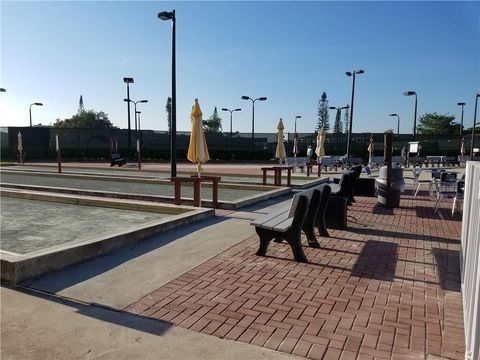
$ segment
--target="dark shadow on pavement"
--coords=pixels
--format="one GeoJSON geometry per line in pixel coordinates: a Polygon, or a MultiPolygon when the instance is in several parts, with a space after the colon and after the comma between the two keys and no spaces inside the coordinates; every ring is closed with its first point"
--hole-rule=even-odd
{"type": "Polygon", "coordinates": [[[129,328],[159,336],[168,331],[172,324],[162,320],[154,319],[117,310],[94,303],[89,304],[80,302],[35,290],[28,289],[21,286],[2,284],[3,287],[45,300],[57,303],[57,304],[71,307],[76,309],[77,313],[92,318],[117,325],[124,327],[129,328]]]}
{"type": "Polygon", "coordinates": [[[458,221],[462,221],[461,213],[457,213],[452,216],[452,210],[451,206],[447,207],[439,207],[436,213],[433,212],[435,204],[433,201],[431,207],[416,206],[416,210],[415,208],[417,217],[431,219],[442,219],[458,221]]]}
{"type": "Polygon", "coordinates": [[[374,236],[383,236],[391,238],[397,238],[413,240],[420,241],[428,241],[444,243],[452,244],[456,244],[460,243],[460,239],[453,239],[441,237],[411,233],[383,230],[378,229],[366,228],[350,227],[349,230],[354,233],[357,233],[374,236]]]}
{"type": "Polygon", "coordinates": [[[357,259],[351,271],[352,276],[358,276],[358,277],[374,279],[385,281],[392,281],[395,277],[395,271],[398,255],[398,244],[388,242],[376,241],[367,241],[357,259]]]}
{"type": "Polygon", "coordinates": [[[460,263],[460,250],[452,250],[436,248],[432,248],[432,252],[434,256],[435,260],[436,267],[439,275],[439,280],[441,287],[445,290],[460,292],[461,288],[460,263]]]}

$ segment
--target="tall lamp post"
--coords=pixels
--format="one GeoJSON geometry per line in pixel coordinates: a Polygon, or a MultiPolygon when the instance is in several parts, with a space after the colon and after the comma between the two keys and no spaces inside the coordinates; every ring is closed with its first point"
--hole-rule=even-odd
{"type": "Polygon", "coordinates": [[[130,99],[124,99],[125,102],[129,102],[134,103],[135,117],[135,130],[137,133],[137,112],[138,114],[136,107],[138,102],[139,103],[148,103],[148,100],[143,99],[143,100],[134,101],[130,99]]]}
{"type": "Polygon", "coordinates": [[[252,151],[254,151],[254,112],[255,106],[254,108],[255,102],[256,101],[266,101],[267,99],[267,97],[261,97],[254,99],[248,96],[242,96],[241,99],[244,100],[251,100],[252,102],[252,151]]]}
{"type": "Polygon", "coordinates": [[[417,93],[414,91],[407,91],[402,94],[405,96],[415,96],[414,116],[413,129],[413,141],[417,140],[416,139],[416,129],[417,111],[417,93]]]}
{"type": "Polygon", "coordinates": [[[463,132],[463,126],[464,110],[464,106],[467,104],[464,102],[458,102],[457,105],[460,106],[461,106],[461,121],[459,134],[461,139],[463,132]]]}
{"type": "Polygon", "coordinates": [[[131,129],[130,110],[130,104],[129,89],[129,85],[130,83],[134,83],[134,79],[133,78],[125,77],[123,79],[124,83],[126,83],[127,91],[127,100],[126,98],[127,104],[127,108],[128,128],[128,148],[130,151],[131,145],[131,129]]]}
{"type": "Polygon", "coordinates": [[[476,95],[475,100],[474,117],[472,129],[471,150],[470,148],[470,159],[473,160],[474,138],[475,140],[475,128],[476,124],[477,110],[478,99],[480,96],[480,92],[477,92],[476,95]]]}
{"type": "Polygon", "coordinates": [[[296,128],[297,119],[303,117],[299,115],[298,114],[295,118],[294,125],[294,146],[293,144],[294,148],[294,156],[295,158],[298,151],[298,136],[296,128]]]}
{"type": "Polygon", "coordinates": [[[350,157],[350,149],[352,132],[352,128],[354,109],[354,102],[355,82],[355,78],[356,74],[363,74],[364,70],[359,69],[361,70],[353,70],[352,72],[348,72],[344,73],[349,77],[352,77],[353,81],[352,82],[352,92],[350,108],[350,114],[349,129],[347,137],[347,152],[346,150],[347,161],[349,161],[350,157]]]}
{"type": "Polygon", "coordinates": [[[32,103],[29,108],[29,113],[30,123],[30,127],[32,127],[32,116],[31,109],[33,105],[38,106],[43,106],[43,103],[37,102],[33,103],[32,103]]]}
{"type": "Polygon", "coordinates": [[[165,21],[172,20],[172,92],[171,97],[172,101],[171,112],[171,138],[170,142],[171,150],[171,178],[176,177],[176,163],[177,159],[176,138],[176,61],[175,32],[176,20],[175,13],[175,9],[170,12],[168,11],[158,12],[158,18],[165,21]]]}
{"type": "Polygon", "coordinates": [[[231,110],[226,108],[222,108],[222,111],[226,111],[230,112],[230,137],[232,137],[232,113],[236,111],[241,111],[241,108],[239,108],[231,110]]]}
{"type": "Polygon", "coordinates": [[[400,119],[399,115],[395,113],[391,114],[388,115],[393,117],[394,116],[398,117],[397,118],[397,135],[401,134],[399,133],[400,119]]]}

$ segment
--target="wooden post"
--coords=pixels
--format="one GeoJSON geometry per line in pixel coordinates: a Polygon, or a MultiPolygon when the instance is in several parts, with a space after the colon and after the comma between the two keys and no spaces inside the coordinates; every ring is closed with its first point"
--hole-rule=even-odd
{"type": "Polygon", "coordinates": [[[291,185],[291,172],[292,168],[290,166],[287,170],[287,186],[290,187],[291,185]]]}
{"type": "Polygon", "coordinates": [[[194,198],[193,202],[195,207],[200,207],[200,201],[201,203],[200,196],[200,183],[202,180],[202,178],[197,178],[194,178],[194,184],[193,182],[194,190],[194,198]]]}
{"type": "Polygon", "coordinates": [[[60,173],[62,172],[61,167],[61,154],[58,135],[57,133],[56,138],[56,149],[57,155],[58,169],[58,173],[60,173]]]}
{"type": "Polygon", "coordinates": [[[174,183],[174,193],[175,205],[181,205],[181,184],[180,179],[175,178],[171,178],[174,183]]]}
{"type": "Polygon", "coordinates": [[[138,165],[138,169],[141,170],[141,156],[140,145],[140,141],[141,140],[137,139],[137,153],[138,165]]]}
{"type": "Polygon", "coordinates": [[[392,183],[392,158],[393,132],[388,130],[385,134],[385,149],[384,160],[387,167],[387,171],[386,194],[386,208],[392,208],[393,198],[391,189],[392,183]]]}

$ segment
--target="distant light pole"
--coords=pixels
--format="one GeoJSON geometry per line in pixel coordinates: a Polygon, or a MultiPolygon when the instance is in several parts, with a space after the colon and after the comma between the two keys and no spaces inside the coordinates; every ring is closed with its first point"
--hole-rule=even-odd
{"type": "Polygon", "coordinates": [[[176,138],[176,56],[175,31],[176,23],[175,10],[170,11],[172,12],[164,11],[158,13],[158,18],[165,21],[172,20],[172,72],[171,79],[172,77],[171,112],[171,133],[170,131],[171,138],[170,142],[171,152],[171,178],[176,177],[176,164],[177,159],[176,138]]]}
{"type": "Polygon", "coordinates": [[[399,115],[395,113],[391,114],[388,115],[393,117],[394,116],[398,117],[397,118],[397,135],[401,134],[399,133],[400,119],[399,115]]]}
{"type": "Polygon", "coordinates": [[[353,70],[352,72],[348,72],[344,73],[349,77],[353,77],[352,86],[352,92],[350,108],[350,114],[349,129],[347,137],[347,161],[349,161],[350,157],[350,150],[352,131],[353,116],[354,110],[354,103],[355,81],[355,75],[358,74],[363,74],[365,70],[353,70]]]}
{"type": "Polygon", "coordinates": [[[230,137],[232,137],[232,113],[236,111],[241,111],[241,108],[239,108],[231,110],[226,108],[222,108],[222,111],[226,111],[230,112],[230,137]]]}
{"type": "Polygon", "coordinates": [[[457,105],[460,106],[461,106],[461,121],[459,134],[461,139],[463,132],[463,126],[464,110],[464,106],[467,104],[464,102],[458,102],[457,105]]]}
{"type": "Polygon", "coordinates": [[[134,83],[134,78],[124,77],[123,80],[127,87],[127,112],[128,112],[127,116],[128,120],[128,148],[130,151],[131,145],[131,129],[130,110],[130,102],[129,89],[129,85],[130,83],[134,83]]]}
{"type": "Polygon", "coordinates": [[[297,134],[296,125],[297,120],[298,118],[302,118],[302,116],[298,115],[295,117],[294,127],[294,131],[295,135],[297,134]]]}
{"type": "Polygon", "coordinates": [[[254,151],[254,144],[255,146],[254,137],[254,112],[255,106],[254,108],[255,102],[256,101],[266,101],[267,99],[267,97],[261,97],[254,99],[248,96],[242,96],[241,99],[246,100],[251,100],[252,102],[252,151],[254,151]]]}
{"type": "Polygon", "coordinates": [[[29,108],[30,125],[31,128],[32,126],[32,116],[31,109],[33,105],[38,106],[43,106],[43,103],[35,102],[36,103],[32,103],[29,108]]]}
{"type": "Polygon", "coordinates": [[[476,95],[475,100],[474,117],[472,131],[471,147],[470,154],[470,159],[473,160],[474,139],[475,135],[475,130],[477,113],[477,109],[478,99],[480,96],[480,92],[477,92],[476,95]]]}
{"type": "Polygon", "coordinates": [[[138,113],[136,107],[138,102],[139,103],[148,103],[148,100],[142,100],[134,101],[130,99],[124,99],[125,102],[130,102],[134,103],[135,117],[135,130],[137,133],[137,118],[136,114],[138,113]]]}
{"type": "Polygon", "coordinates": [[[139,136],[138,138],[140,141],[140,148],[142,144],[142,138],[140,122],[140,117],[141,111],[136,111],[135,109],[136,119],[138,115],[138,132],[139,136]]]}
{"type": "Polygon", "coordinates": [[[417,93],[414,91],[407,91],[402,94],[405,96],[415,96],[415,102],[414,113],[413,132],[413,141],[417,140],[416,139],[416,129],[417,111],[417,93]]]}

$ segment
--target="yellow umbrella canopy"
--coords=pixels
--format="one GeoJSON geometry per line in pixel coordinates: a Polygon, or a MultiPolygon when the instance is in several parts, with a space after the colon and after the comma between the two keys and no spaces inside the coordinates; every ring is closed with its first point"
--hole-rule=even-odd
{"type": "Polygon", "coordinates": [[[279,159],[280,165],[282,162],[282,158],[283,160],[286,156],[286,152],[284,142],[284,137],[283,133],[284,127],[282,119],[280,117],[280,120],[277,126],[277,131],[278,129],[277,136],[277,145],[276,150],[275,157],[279,159]]]}
{"type": "Polygon", "coordinates": [[[192,125],[189,145],[187,159],[193,163],[197,165],[198,177],[202,171],[201,164],[206,162],[210,159],[207,145],[202,124],[202,113],[197,99],[196,98],[194,104],[192,107],[192,111],[191,115],[192,125]]]}
{"type": "Polygon", "coordinates": [[[315,152],[318,157],[320,157],[325,156],[325,152],[324,145],[326,138],[326,133],[323,127],[319,133],[318,132],[317,139],[317,146],[315,152]]]}

